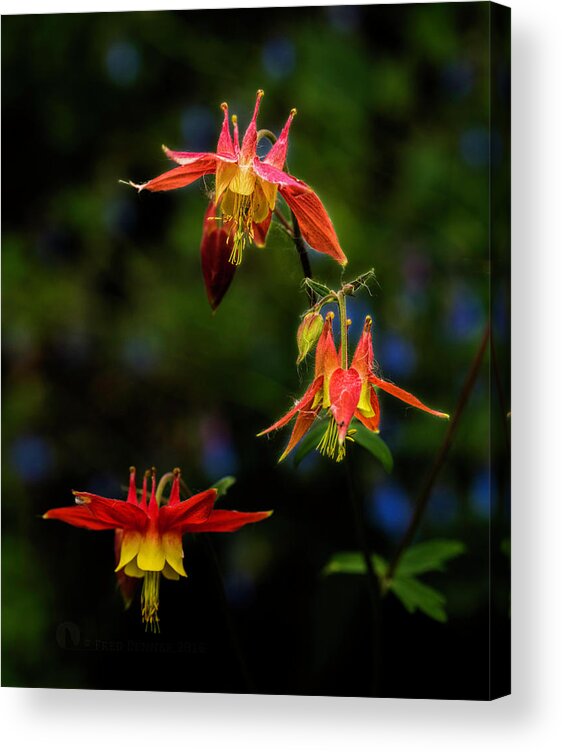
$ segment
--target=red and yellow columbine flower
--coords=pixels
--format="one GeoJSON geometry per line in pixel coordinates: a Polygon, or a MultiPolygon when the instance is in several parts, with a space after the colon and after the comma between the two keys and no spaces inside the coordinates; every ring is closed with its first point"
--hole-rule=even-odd
{"type": "Polygon", "coordinates": [[[125,501],[101,497],[91,493],[73,491],[77,506],[52,509],[42,516],[47,519],[58,519],[72,525],[93,530],[116,530],[115,537],[118,579],[125,599],[132,598],[130,577],[143,579],[141,598],[142,619],[146,626],[154,631],[159,629],[158,615],[160,575],[172,580],[187,576],[183,564],[182,536],[186,533],[217,532],[232,532],[250,523],[258,522],[270,516],[272,511],[248,513],[213,509],[218,492],[213,488],[180,501],[180,471],[175,469],[169,500],[162,506],[157,499],[155,472],[152,473],[152,491],[147,502],[147,473],[144,477],[141,498],[138,497],[135,481],[135,468],[131,467],[128,497],[125,501]]]}
{"type": "Polygon", "coordinates": [[[339,462],[345,455],[345,444],[352,418],[356,418],[370,431],[379,433],[380,411],[377,389],[382,389],[410,405],[439,417],[448,418],[447,414],[429,408],[410,393],[382,379],[375,374],[371,331],[372,319],[368,315],[350,367],[342,367],[341,354],[337,352],[332,333],[332,322],[335,315],[330,312],[326,317],[323,329],[316,348],[314,380],[303,396],[285,416],[258,435],[263,435],[284,426],[296,415],[296,420],[289,442],[279,461],[283,460],[308,431],[322,410],[327,410],[329,415],[328,427],[318,445],[318,450],[339,462]]]}
{"type": "Polygon", "coordinates": [[[320,199],[308,185],[284,171],[290,126],[296,112],[293,108],[279,137],[265,158],[261,161],[256,154],[258,135],[256,122],[263,91],[259,89],[252,119],[240,145],[236,117],[233,115],[233,134],[231,134],[227,103],[223,103],[224,118],[216,153],[197,153],[173,151],[163,147],[167,156],[180,165],[143,184],[129,183],[138,190],[165,191],[186,186],[205,175],[214,174],[216,178],[214,195],[205,217],[201,250],[203,270],[211,305],[223,289],[210,285],[210,279],[224,277],[230,282],[235,268],[222,270],[225,264],[237,265],[241,262],[244,249],[251,240],[258,246],[264,245],[279,191],[297,218],[303,238],[315,250],[327,254],[344,266],[347,262],[330,219],[320,199]],[[216,232],[217,226],[224,229],[224,235],[216,232]]]}

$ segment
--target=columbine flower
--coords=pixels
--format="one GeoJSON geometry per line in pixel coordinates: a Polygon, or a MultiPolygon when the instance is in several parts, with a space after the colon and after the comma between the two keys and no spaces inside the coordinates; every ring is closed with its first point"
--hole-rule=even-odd
{"type": "Polygon", "coordinates": [[[374,359],[371,332],[372,319],[368,315],[350,367],[341,368],[341,355],[337,352],[332,333],[332,322],[335,315],[330,312],[326,317],[323,330],[317,345],[316,351],[314,380],[303,396],[285,416],[258,435],[263,435],[284,426],[296,415],[296,420],[289,442],[279,461],[283,460],[308,431],[321,411],[327,410],[329,418],[328,426],[316,449],[339,462],[345,455],[345,441],[350,437],[349,428],[352,419],[356,418],[371,431],[379,433],[380,411],[377,389],[382,389],[412,406],[442,418],[449,418],[447,414],[430,409],[410,393],[377,376],[374,371],[374,359]]]}
{"type": "MultiPolygon", "coordinates": [[[[293,109],[278,139],[264,159],[260,160],[256,153],[258,134],[256,122],[263,91],[259,89],[252,119],[240,145],[236,117],[233,115],[233,136],[231,133],[227,103],[223,103],[224,118],[216,153],[197,153],[173,151],[164,146],[165,154],[179,166],[143,184],[129,183],[138,190],[163,191],[184,187],[205,175],[214,174],[216,178],[214,195],[204,220],[202,251],[203,271],[207,282],[206,268],[212,262],[206,244],[215,222],[225,229],[229,253],[226,263],[240,264],[246,244],[252,241],[259,246],[264,245],[279,191],[297,218],[303,238],[315,250],[329,255],[344,266],[348,262],[340,246],[334,228],[320,199],[308,185],[284,171],[290,126],[297,111],[293,109]]],[[[224,264],[221,253],[220,264],[224,264]]]]}
{"type": "MultiPolygon", "coordinates": [[[[157,499],[155,473],[152,471],[152,487],[150,499],[147,503],[147,473],[144,477],[141,497],[139,501],[135,481],[135,468],[131,467],[128,497],[126,501],[104,498],[88,492],[73,491],[77,506],[50,509],[43,517],[47,519],[58,519],[72,525],[93,530],[116,530],[116,552],[118,560],[116,570],[122,590],[128,583],[123,578],[143,578],[141,598],[142,621],[153,631],[158,631],[159,588],[161,575],[172,580],[187,576],[183,564],[182,536],[186,533],[217,532],[229,532],[237,530],[246,524],[260,521],[272,515],[271,511],[250,513],[213,509],[217,494],[216,489],[211,489],[180,501],[180,472],[176,468],[169,499],[165,505],[160,506],[157,499]]],[[[130,589],[123,595],[131,597],[130,589]]]]}

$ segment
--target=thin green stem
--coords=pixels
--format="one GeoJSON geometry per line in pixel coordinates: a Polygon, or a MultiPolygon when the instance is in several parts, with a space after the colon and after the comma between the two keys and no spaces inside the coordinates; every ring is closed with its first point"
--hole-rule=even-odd
{"type": "Polygon", "coordinates": [[[161,506],[162,496],[166,486],[169,482],[173,481],[174,476],[174,472],[168,472],[163,475],[160,480],[157,486],[156,493],[156,499],[159,507],[161,506]]]}
{"type": "Polygon", "coordinates": [[[490,327],[489,322],[484,331],[480,344],[472,362],[457,403],[454,414],[431,469],[421,489],[416,501],[413,514],[408,527],[387,570],[385,577],[385,582],[390,581],[394,575],[402,556],[412,542],[420,524],[425,511],[434,485],[441,469],[447,458],[458,425],[476,381],[487,347],[490,334],[490,327]]]}
{"type": "Polygon", "coordinates": [[[345,370],[347,369],[348,357],[347,337],[348,331],[346,308],[346,301],[345,294],[341,289],[337,295],[340,319],[340,341],[341,363],[341,367],[345,370]]]}

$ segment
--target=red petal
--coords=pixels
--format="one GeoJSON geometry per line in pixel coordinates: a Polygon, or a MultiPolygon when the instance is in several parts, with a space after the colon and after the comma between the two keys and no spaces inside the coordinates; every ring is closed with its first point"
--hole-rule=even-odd
{"type": "Polygon", "coordinates": [[[330,256],[343,266],[347,264],[347,259],[339,244],[336,234],[330,219],[322,203],[316,194],[309,187],[304,193],[301,187],[297,189],[293,186],[279,185],[281,194],[297,218],[302,235],[305,241],[315,250],[330,256]]]}
{"type": "Polygon", "coordinates": [[[280,428],[287,424],[294,416],[300,410],[315,396],[322,386],[323,376],[318,376],[309,387],[301,399],[279,420],[267,429],[262,431],[257,435],[260,436],[280,428]]]}
{"type": "Polygon", "coordinates": [[[308,406],[302,408],[298,415],[289,441],[284,451],[279,459],[279,463],[287,456],[308,431],[316,418],[321,407],[321,404],[314,410],[309,409],[313,399],[311,399],[308,406]]]}
{"type": "Polygon", "coordinates": [[[115,529],[116,525],[112,523],[101,521],[95,517],[89,505],[79,505],[81,506],[68,507],[51,509],[43,515],[43,519],[53,519],[62,521],[74,526],[94,530],[102,530],[115,529]]]}
{"type": "Polygon", "coordinates": [[[374,356],[373,351],[371,330],[372,320],[370,316],[367,316],[365,322],[362,334],[356,348],[351,366],[360,374],[361,378],[365,381],[372,373],[374,365],[374,356]]]}
{"type": "Polygon", "coordinates": [[[254,244],[258,247],[264,247],[266,242],[266,238],[272,219],[272,212],[270,212],[267,218],[260,223],[253,223],[253,240],[254,244]]]}
{"type": "Polygon", "coordinates": [[[296,191],[306,192],[311,190],[307,184],[290,175],[278,167],[270,164],[266,161],[262,162],[256,157],[253,163],[253,168],[257,175],[267,182],[283,187],[288,187],[292,188],[296,191]]]}
{"type": "Polygon", "coordinates": [[[228,234],[224,226],[222,226],[213,218],[218,216],[215,204],[211,201],[205,214],[202,239],[200,248],[202,269],[208,299],[212,309],[216,310],[231,284],[237,266],[229,261],[232,249],[228,241],[228,234]]]}
{"type": "Polygon", "coordinates": [[[216,499],[217,493],[216,489],[211,489],[195,495],[179,504],[172,506],[167,505],[160,508],[159,513],[159,529],[161,533],[180,528],[182,531],[187,523],[192,524],[205,522],[208,519],[216,499]]]}
{"type": "Polygon", "coordinates": [[[432,409],[423,404],[420,400],[408,392],[396,386],[373,375],[369,379],[372,384],[412,406],[434,415],[438,417],[449,418],[448,414],[438,411],[432,409]]]}
{"type": "Polygon", "coordinates": [[[288,137],[291,124],[296,113],[296,109],[292,109],[288,119],[279,137],[268,153],[263,163],[282,169],[285,163],[288,146],[288,137]]]}
{"type": "Polygon", "coordinates": [[[271,516],[272,511],[250,513],[225,510],[214,510],[209,517],[207,521],[199,524],[191,524],[185,527],[185,532],[191,532],[195,533],[204,532],[233,532],[248,524],[258,522],[271,516]]]}
{"type": "Polygon", "coordinates": [[[323,330],[316,347],[315,364],[315,376],[323,375],[328,380],[335,369],[339,367],[339,360],[333,337],[332,326],[334,315],[330,312],[326,317],[323,330]]]}
{"type": "Polygon", "coordinates": [[[146,512],[139,506],[125,502],[120,500],[110,499],[86,492],[79,492],[73,491],[74,496],[84,505],[87,505],[93,516],[100,522],[105,523],[111,527],[130,529],[144,530],[147,520],[146,512]]]}
{"type": "Polygon", "coordinates": [[[360,398],[362,383],[361,378],[355,369],[351,368],[346,370],[339,368],[333,372],[329,385],[330,403],[330,408],[338,428],[338,435],[340,443],[343,443],[347,434],[348,427],[355,412],[360,398]]]}
{"type": "MultiPolygon", "coordinates": [[[[199,155],[194,155],[198,158],[193,162],[174,168],[151,180],[143,184],[138,184],[130,183],[133,187],[137,188],[139,192],[143,190],[158,191],[165,191],[180,188],[188,185],[204,175],[214,173],[216,169],[217,156],[213,154],[207,153],[199,155]]],[[[169,152],[173,154],[181,155],[181,152],[169,152]]]]}
{"type": "Polygon", "coordinates": [[[225,102],[221,106],[224,113],[224,117],[220,135],[219,138],[217,148],[217,153],[235,158],[235,154],[234,147],[230,131],[230,127],[228,106],[225,102]]]}
{"type": "Polygon", "coordinates": [[[257,133],[256,122],[261,100],[264,94],[263,90],[258,90],[256,100],[253,116],[244,136],[240,152],[240,161],[246,163],[251,162],[255,155],[257,142],[257,133]]]}

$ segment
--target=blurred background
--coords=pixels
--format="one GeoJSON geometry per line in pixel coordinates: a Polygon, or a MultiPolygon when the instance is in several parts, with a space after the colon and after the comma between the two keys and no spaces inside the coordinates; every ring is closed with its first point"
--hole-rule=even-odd
{"type": "MultiPolygon", "coordinates": [[[[266,249],[249,249],[219,310],[210,314],[198,259],[208,180],[168,194],[138,194],[117,179],[148,180],[170,167],[159,145],[185,150],[215,150],[225,99],[245,129],[258,88],[266,89],[258,126],[278,132],[292,107],[299,108],[291,133],[289,162],[292,173],[314,186],[327,207],[349,260],[348,280],[374,266],[378,282],[349,304],[354,345],[366,313],[373,315],[375,353],[383,374],[431,406],[452,413],[493,305],[499,343],[509,330],[505,289],[490,299],[488,169],[506,170],[509,146],[499,131],[490,130],[489,4],[449,4],[3,17],[2,27],[3,209],[3,684],[24,686],[238,692],[249,691],[231,636],[235,630],[255,692],[362,696],[371,692],[370,611],[363,578],[321,575],[332,553],[357,548],[344,468],[314,454],[295,469],[292,459],[276,464],[289,432],[258,440],[255,433],[273,423],[309,383],[311,363],[296,369],[295,331],[306,302],[296,250],[280,228],[273,225],[266,249]],[[275,509],[272,519],[233,534],[184,539],[188,580],[161,585],[161,635],[144,634],[138,601],[125,613],[115,588],[112,533],[87,531],[40,519],[46,509],[73,503],[71,488],[120,497],[131,463],[142,469],[156,464],[160,475],[178,465],[194,492],[231,473],[238,481],[220,503],[239,510],[275,509]],[[215,550],[225,579],[226,609],[207,544],[215,550]]],[[[490,617],[499,631],[502,660],[508,660],[508,556],[498,555],[492,604],[489,565],[491,520],[506,521],[505,489],[490,468],[490,410],[494,401],[487,358],[434,491],[417,540],[439,537],[463,540],[468,552],[425,581],[447,595],[447,624],[409,614],[391,594],[384,600],[381,617],[379,694],[394,697],[483,698],[488,694],[490,617]]],[[[381,394],[382,432],[396,463],[390,476],[361,447],[349,452],[373,551],[390,558],[409,521],[414,500],[447,429],[443,423],[381,394]]],[[[332,286],[340,283],[340,269],[331,259],[311,253],[314,276],[332,286]]],[[[492,79],[499,107],[508,105],[508,70],[500,61],[492,79]]]]}

